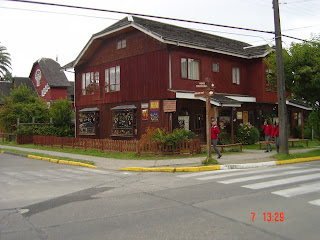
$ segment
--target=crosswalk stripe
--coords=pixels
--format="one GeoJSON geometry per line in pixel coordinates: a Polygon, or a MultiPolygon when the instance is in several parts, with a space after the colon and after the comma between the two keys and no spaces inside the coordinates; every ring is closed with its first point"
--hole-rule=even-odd
{"type": "Polygon", "coordinates": [[[271,193],[285,197],[289,197],[306,194],[309,193],[316,192],[320,191],[320,182],[315,182],[317,183],[307,184],[303,185],[298,187],[281,190],[273,192],[271,193]]]}
{"type": "Polygon", "coordinates": [[[250,170],[246,171],[242,170],[238,172],[232,173],[228,173],[221,175],[216,175],[199,178],[195,178],[198,180],[211,180],[220,178],[236,176],[247,175],[253,173],[263,173],[279,171],[285,170],[296,169],[301,169],[298,167],[294,167],[290,166],[292,167],[275,168],[271,168],[258,170],[250,170]]]}
{"type": "Polygon", "coordinates": [[[238,178],[221,181],[217,181],[220,183],[226,184],[237,183],[254,180],[256,180],[268,178],[280,176],[285,175],[297,174],[302,173],[308,173],[313,172],[320,171],[320,169],[302,169],[304,170],[299,170],[287,171],[278,173],[266,174],[255,175],[247,177],[238,178]]]}
{"type": "Polygon", "coordinates": [[[282,185],[299,182],[316,179],[319,179],[320,177],[320,173],[317,173],[315,174],[306,175],[302,176],[298,176],[282,179],[264,182],[246,185],[241,186],[247,188],[252,189],[260,189],[265,188],[282,185]]]}
{"type": "Polygon", "coordinates": [[[320,199],[316,199],[318,200],[309,201],[310,204],[316,205],[320,206],[320,199]]]}
{"type": "Polygon", "coordinates": [[[247,171],[243,169],[227,169],[229,170],[215,171],[202,171],[189,174],[185,174],[179,175],[176,177],[183,178],[189,178],[201,176],[210,175],[218,175],[232,172],[234,172],[232,173],[241,171],[242,172],[247,171]]]}

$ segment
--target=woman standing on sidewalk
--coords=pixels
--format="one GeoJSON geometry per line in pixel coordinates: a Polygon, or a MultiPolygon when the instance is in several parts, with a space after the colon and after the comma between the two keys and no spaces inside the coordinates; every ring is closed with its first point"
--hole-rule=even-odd
{"type": "Polygon", "coordinates": [[[276,119],[272,132],[272,134],[271,138],[273,138],[274,135],[275,138],[276,150],[278,154],[279,152],[279,121],[280,120],[276,119]]]}
{"type": "Polygon", "coordinates": [[[217,159],[221,158],[222,155],[221,154],[217,147],[218,137],[218,136],[220,133],[219,127],[217,125],[216,127],[216,122],[214,119],[211,124],[211,142],[215,151],[218,155],[217,159]]]}
{"type": "Polygon", "coordinates": [[[268,148],[270,145],[270,153],[272,150],[272,148],[270,143],[271,139],[272,129],[272,125],[268,123],[270,122],[267,120],[266,119],[262,128],[264,131],[265,129],[265,135],[266,147],[266,151],[264,152],[268,152],[268,148]]]}

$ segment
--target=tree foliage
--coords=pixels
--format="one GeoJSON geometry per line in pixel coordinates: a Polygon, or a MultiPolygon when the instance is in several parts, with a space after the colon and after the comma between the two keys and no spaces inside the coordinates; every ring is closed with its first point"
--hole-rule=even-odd
{"type": "Polygon", "coordinates": [[[6,76],[9,72],[10,74],[11,64],[11,60],[10,55],[7,51],[6,47],[0,45],[0,80],[4,80],[4,76],[6,76]]]}
{"type": "MultiPolygon", "coordinates": [[[[283,49],[284,70],[285,72],[286,90],[292,92],[295,98],[299,98],[305,100],[314,106],[318,106],[320,101],[320,36],[314,38],[307,42],[299,43],[292,43],[288,49],[283,49]]],[[[277,71],[276,66],[276,53],[273,51],[267,59],[266,62],[270,70],[273,74],[268,76],[269,80],[275,80],[277,71]]]]}
{"type": "Polygon", "coordinates": [[[65,99],[60,99],[52,103],[50,110],[50,116],[52,119],[55,126],[66,126],[64,125],[70,126],[72,123],[73,116],[74,114],[72,108],[71,102],[69,100],[65,99]]]}
{"type": "Polygon", "coordinates": [[[0,109],[0,121],[3,132],[11,133],[16,131],[17,127],[17,119],[19,118],[21,123],[31,123],[33,117],[35,120],[35,122],[40,123],[49,122],[49,111],[45,102],[40,98],[36,95],[32,89],[27,87],[25,84],[22,84],[18,87],[14,86],[14,87],[10,92],[10,96],[3,99],[4,105],[0,109]]]}

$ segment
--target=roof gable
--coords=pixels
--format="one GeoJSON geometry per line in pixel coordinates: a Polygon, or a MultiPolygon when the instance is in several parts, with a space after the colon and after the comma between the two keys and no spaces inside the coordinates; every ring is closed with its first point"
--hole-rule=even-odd
{"type": "Polygon", "coordinates": [[[39,64],[41,70],[46,80],[50,87],[67,87],[71,86],[64,72],[60,70],[61,68],[60,64],[53,60],[49,58],[42,58],[37,61],[34,64],[32,70],[36,64],[39,64]]]}
{"type": "Polygon", "coordinates": [[[235,56],[248,59],[252,58],[265,57],[269,52],[268,45],[264,45],[256,47],[243,42],[222,37],[177,26],[133,16],[130,20],[127,17],[121,20],[101,31],[93,35],[78,56],[74,61],[64,66],[63,68],[76,67],[79,63],[83,63],[80,60],[89,48],[98,48],[102,41],[97,41],[97,40],[127,28],[133,27],[164,43],[193,48],[235,56]]]}

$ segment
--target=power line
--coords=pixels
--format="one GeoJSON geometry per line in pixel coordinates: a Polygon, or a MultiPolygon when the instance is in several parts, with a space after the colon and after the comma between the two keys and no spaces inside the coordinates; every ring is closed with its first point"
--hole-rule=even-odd
{"type": "MultiPolygon", "coordinates": [[[[70,8],[77,9],[94,11],[105,12],[123,14],[129,15],[138,16],[168,20],[183,22],[198,24],[213,26],[227,28],[241,30],[270,34],[274,34],[274,32],[272,31],[259,30],[255,29],[245,28],[232,26],[217,24],[202,22],[183,19],[172,18],[159,16],[135,13],[120,11],[101,9],[97,8],[93,8],[78,6],[69,5],[52,3],[40,2],[31,1],[19,0],[4,0],[2,1],[7,1],[25,3],[41,5],[60,7],[70,8]]],[[[286,35],[281,35],[284,37],[290,38],[301,41],[306,41],[306,40],[286,35]]]]}

